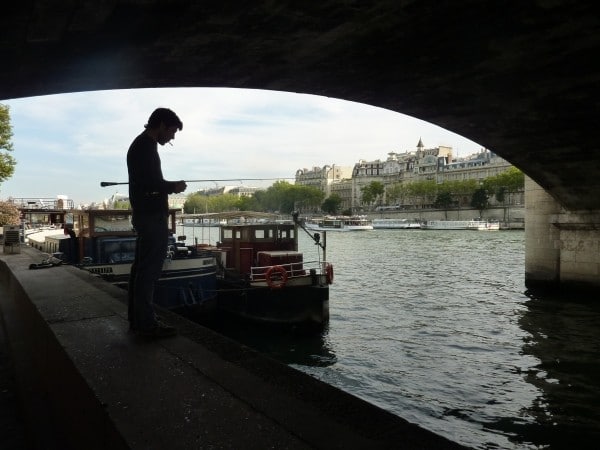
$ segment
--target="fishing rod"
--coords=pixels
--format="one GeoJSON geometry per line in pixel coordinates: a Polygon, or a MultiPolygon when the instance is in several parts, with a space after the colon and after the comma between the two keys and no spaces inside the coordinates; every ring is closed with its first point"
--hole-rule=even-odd
{"type": "MultiPolygon", "coordinates": [[[[279,177],[277,178],[244,178],[222,179],[208,179],[186,180],[181,180],[187,183],[206,182],[214,182],[237,181],[241,182],[246,181],[258,181],[281,180],[291,180],[296,178],[286,177],[279,177]]],[[[117,185],[126,185],[130,182],[111,182],[103,181],[99,183],[101,187],[105,187],[117,185]]]]}

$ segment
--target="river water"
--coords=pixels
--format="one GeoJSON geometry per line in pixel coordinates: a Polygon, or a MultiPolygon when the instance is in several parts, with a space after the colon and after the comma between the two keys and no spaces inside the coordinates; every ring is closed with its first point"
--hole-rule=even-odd
{"type": "MultiPolygon", "coordinates": [[[[334,264],[335,278],[330,290],[330,325],[321,336],[307,336],[241,327],[225,327],[219,331],[278,360],[461,444],[478,449],[509,448],[597,448],[600,436],[600,307],[590,298],[536,298],[527,295],[524,283],[524,231],[481,232],[475,231],[376,230],[367,232],[327,233],[327,260],[334,264]]],[[[314,259],[318,248],[302,233],[299,244],[307,259],[314,259]]]]}

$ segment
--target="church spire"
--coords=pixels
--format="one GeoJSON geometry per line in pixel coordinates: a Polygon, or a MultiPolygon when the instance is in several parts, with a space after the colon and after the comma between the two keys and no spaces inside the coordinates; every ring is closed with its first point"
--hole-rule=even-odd
{"type": "Polygon", "coordinates": [[[417,145],[417,148],[420,150],[424,148],[424,145],[420,136],[419,141],[417,145]]]}

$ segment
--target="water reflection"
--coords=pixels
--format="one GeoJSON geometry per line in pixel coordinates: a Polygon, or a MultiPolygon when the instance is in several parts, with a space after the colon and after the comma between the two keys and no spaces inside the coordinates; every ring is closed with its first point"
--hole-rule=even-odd
{"type": "MultiPolygon", "coordinates": [[[[220,332],[257,350],[456,442],[477,449],[596,448],[600,438],[600,305],[571,298],[536,298],[524,294],[524,235],[520,232],[495,233],[375,230],[367,233],[338,233],[328,237],[328,260],[334,261],[337,276],[330,290],[330,327],[323,334],[303,336],[291,331],[275,332],[242,324],[225,323],[220,332]]],[[[301,250],[308,252],[315,247],[311,242],[301,242],[301,250]]]]}
{"type": "Polygon", "coordinates": [[[318,333],[298,329],[269,327],[239,321],[230,317],[224,320],[211,324],[211,328],[226,336],[251,348],[289,365],[295,365],[311,367],[326,367],[335,364],[337,360],[328,340],[328,328],[318,333]]]}
{"type": "Polygon", "coordinates": [[[520,326],[530,335],[524,341],[523,352],[536,358],[540,362],[523,374],[526,381],[537,388],[541,394],[525,413],[537,419],[535,426],[528,426],[518,432],[522,439],[538,445],[553,448],[598,448],[600,436],[600,305],[589,300],[560,297],[531,297],[526,304],[527,309],[519,321],[520,326]]]}

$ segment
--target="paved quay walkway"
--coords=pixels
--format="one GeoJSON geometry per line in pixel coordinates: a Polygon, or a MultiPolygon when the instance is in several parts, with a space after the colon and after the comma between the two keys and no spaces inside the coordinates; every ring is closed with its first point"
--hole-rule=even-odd
{"type": "Polygon", "coordinates": [[[19,448],[23,426],[27,448],[120,449],[452,449],[462,447],[366,402],[271,359],[180,316],[164,311],[165,320],[179,330],[178,336],[160,340],[143,339],[129,332],[126,316],[125,292],[74,267],[65,266],[29,271],[29,264],[41,260],[36,250],[24,246],[20,254],[0,255],[0,305],[16,374],[16,383],[24,412],[22,421],[9,414],[14,405],[6,404],[15,435],[14,448],[19,448]]]}
{"type": "MultiPolygon", "coordinates": [[[[0,449],[5,450],[16,450],[25,449],[25,427],[23,419],[18,403],[18,396],[14,370],[1,313],[0,316],[0,449]]],[[[2,288],[0,284],[0,296],[6,295],[2,288]]]]}

